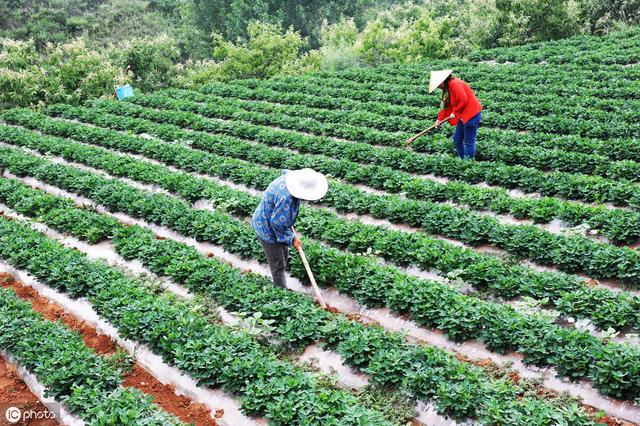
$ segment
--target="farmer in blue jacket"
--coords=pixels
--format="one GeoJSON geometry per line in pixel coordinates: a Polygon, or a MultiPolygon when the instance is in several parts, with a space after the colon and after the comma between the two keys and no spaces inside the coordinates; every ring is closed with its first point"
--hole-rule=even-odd
{"type": "Polygon", "coordinates": [[[274,283],[281,287],[286,288],[285,270],[291,244],[298,250],[302,245],[292,228],[296,221],[301,200],[315,201],[321,199],[326,193],[328,189],[328,182],[324,175],[308,168],[294,171],[287,171],[268,186],[259,205],[252,216],[252,225],[258,236],[268,262],[274,283]]]}

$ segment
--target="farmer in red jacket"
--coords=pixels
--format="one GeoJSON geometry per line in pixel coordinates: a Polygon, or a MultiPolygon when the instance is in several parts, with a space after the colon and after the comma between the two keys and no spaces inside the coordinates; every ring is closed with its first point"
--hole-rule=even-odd
{"type": "Polygon", "coordinates": [[[436,128],[445,121],[449,121],[450,125],[457,125],[453,138],[457,155],[461,158],[475,159],[475,144],[478,127],[482,117],[482,106],[468,84],[452,75],[452,70],[431,71],[429,86],[429,93],[433,93],[436,88],[442,89],[441,107],[435,124],[436,128]]]}

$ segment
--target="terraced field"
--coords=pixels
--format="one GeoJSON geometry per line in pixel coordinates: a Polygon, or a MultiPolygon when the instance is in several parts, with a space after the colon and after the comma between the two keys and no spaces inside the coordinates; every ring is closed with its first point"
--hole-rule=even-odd
{"type": "Polygon", "coordinates": [[[172,89],[138,96],[127,102],[96,100],[83,106],[51,105],[40,111],[12,109],[0,113],[0,272],[5,272],[0,291],[0,348],[6,361],[19,366],[27,382],[38,382],[63,406],[64,424],[110,424],[439,425],[459,424],[540,425],[640,424],[640,413],[640,147],[640,31],[601,38],[583,38],[478,53],[469,60],[403,65],[255,81],[209,84],[196,91],[172,89]],[[285,169],[311,167],[330,176],[330,191],[320,203],[303,206],[297,226],[316,277],[333,311],[315,305],[300,258],[293,255],[287,290],[271,285],[264,256],[249,222],[262,190],[285,169]],[[404,149],[405,138],[431,125],[437,112],[438,96],[427,94],[428,72],[447,67],[471,84],[484,106],[476,162],[455,158],[450,127],[417,140],[413,152],[404,149]]]}

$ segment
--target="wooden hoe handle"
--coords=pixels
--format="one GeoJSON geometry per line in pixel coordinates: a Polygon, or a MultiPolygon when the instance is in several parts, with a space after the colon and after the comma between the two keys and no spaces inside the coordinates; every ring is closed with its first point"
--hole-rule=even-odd
{"type": "MultiPolygon", "coordinates": [[[[318,301],[322,308],[326,309],[327,307],[323,299],[319,288],[316,282],[314,277],[302,246],[296,247],[298,251],[307,273],[315,293],[318,301]]],[[[295,231],[292,226],[292,230],[295,231]]]]}
{"type": "Polygon", "coordinates": [[[447,117],[447,119],[440,121],[438,121],[438,123],[433,125],[410,138],[405,141],[406,145],[408,146],[412,144],[416,139],[424,135],[433,129],[437,126],[441,124],[445,121],[449,119],[447,117]]]}

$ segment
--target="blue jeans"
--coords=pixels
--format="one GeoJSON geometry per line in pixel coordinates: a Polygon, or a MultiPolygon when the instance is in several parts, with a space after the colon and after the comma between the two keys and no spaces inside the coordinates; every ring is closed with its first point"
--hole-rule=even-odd
{"type": "Polygon", "coordinates": [[[461,158],[466,158],[475,159],[475,145],[478,127],[482,117],[482,112],[480,112],[466,122],[464,124],[461,119],[457,124],[453,138],[457,156],[461,158]]]}

